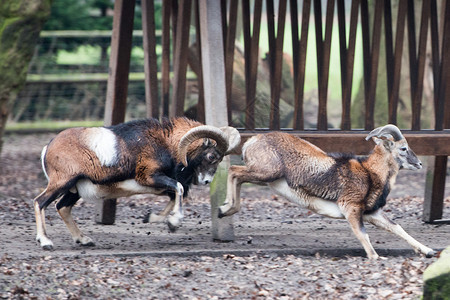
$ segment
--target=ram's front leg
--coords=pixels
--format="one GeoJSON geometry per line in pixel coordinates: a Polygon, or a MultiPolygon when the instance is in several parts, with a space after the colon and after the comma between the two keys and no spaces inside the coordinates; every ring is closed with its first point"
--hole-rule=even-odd
{"type": "Polygon", "coordinates": [[[364,215],[364,220],[368,221],[379,228],[384,229],[395,234],[403,239],[411,245],[415,251],[423,254],[427,257],[431,257],[435,255],[436,252],[432,249],[422,244],[415,239],[411,236],[399,225],[387,218],[382,211],[379,210],[371,214],[364,215]]]}
{"type": "Polygon", "coordinates": [[[149,220],[150,223],[161,223],[165,221],[166,221],[167,217],[169,214],[173,209],[175,205],[175,199],[173,199],[171,198],[169,202],[167,204],[163,211],[158,214],[156,214],[152,212],[150,213],[149,220]]]}
{"type": "Polygon", "coordinates": [[[353,232],[358,239],[362,245],[369,259],[378,259],[379,257],[372,245],[363,223],[362,211],[357,207],[352,207],[352,205],[347,205],[344,210],[344,215],[347,220],[348,221],[353,232]]]}
{"type": "Polygon", "coordinates": [[[169,215],[167,219],[168,226],[170,231],[174,231],[180,226],[183,215],[182,203],[183,199],[184,189],[181,183],[177,182],[176,180],[165,175],[160,173],[158,173],[153,175],[146,178],[145,182],[139,182],[144,185],[159,189],[164,189],[169,195],[174,193],[173,199],[166,207],[160,216],[156,215],[153,215],[153,219],[149,220],[155,222],[161,221],[161,215],[164,219],[165,216],[169,215]]]}

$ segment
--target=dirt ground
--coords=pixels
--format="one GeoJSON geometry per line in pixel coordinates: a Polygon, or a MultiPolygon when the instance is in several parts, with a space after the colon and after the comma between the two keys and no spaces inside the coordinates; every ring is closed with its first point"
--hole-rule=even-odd
{"type": "MultiPolygon", "coordinates": [[[[368,233],[377,252],[386,258],[375,261],[367,260],[361,245],[353,235],[346,221],[326,218],[312,214],[272,194],[270,190],[264,187],[244,186],[242,190],[242,210],[233,217],[235,241],[228,243],[214,242],[211,236],[211,214],[207,187],[194,187],[185,202],[185,217],[182,227],[175,233],[169,233],[166,225],[142,223],[149,210],[159,211],[163,208],[167,199],[150,195],[119,199],[115,225],[107,226],[94,224],[93,204],[81,200],[74,209],[74,215],[82,230],[96,241],[96,246],[86,248],[73,243],[67,230],[52,205],[47,211],[48,232],[55,245],[54,251],[43,251],[36,242],[32,199],[41,192],[47,183],[41,171],[39,158],[42,147],[52,138],[53,134],[33,135],[6,135],[0,163],[0,299],[84,299],[96,297],[102,299],[254,299],[418,299],[422,290],[422,271],[437,258],[425,258],[414,253],[407,243],[392,235],[367,225],[368,233]]],[[[390,196],[385,211],[393,220],[401,224],[408,233],[427,246],[440,250],[450,245],[450,225],[432,225],[421,222],[425,175],[424,171],[401,171],[397,184],[390,196]]],[[[447,177],[444,218],[450,219],[450,181],[447,177]]]]}

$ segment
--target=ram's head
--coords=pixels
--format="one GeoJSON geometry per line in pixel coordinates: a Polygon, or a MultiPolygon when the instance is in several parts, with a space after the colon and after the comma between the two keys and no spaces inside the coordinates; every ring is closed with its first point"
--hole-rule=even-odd
{"type": "Polygon", "coordinates": [[[235,128],[226,126],[226,127],[219,128],[208,125],[202,125],[189,130],[182,138],[179,144],[178,153],[182,163],[186,167],[193,166],[196,176],[196,183],[201,184],[207,184],[211,182],[217,169],[218,165],[222,160],[224,156],[228,155],[240,146],[240,134],[235,128]],[[193,143],[201,139],[203,139],[202,143],[196,147],[192,147],[193,143]]]}

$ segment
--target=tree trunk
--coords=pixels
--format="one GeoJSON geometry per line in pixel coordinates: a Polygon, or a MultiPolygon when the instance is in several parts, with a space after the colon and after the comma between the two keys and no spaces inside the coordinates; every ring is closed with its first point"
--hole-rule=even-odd
{"type": "Polygon", "coordinates": [[[46,20],[50,13],[51,5],[52,0],[1,0],[0,3],[0,154],[2,147],[2,138],[11,103],[14,99],[16,94],[25,83],[28,66],[31,59],[43,24],[46,20]]]}

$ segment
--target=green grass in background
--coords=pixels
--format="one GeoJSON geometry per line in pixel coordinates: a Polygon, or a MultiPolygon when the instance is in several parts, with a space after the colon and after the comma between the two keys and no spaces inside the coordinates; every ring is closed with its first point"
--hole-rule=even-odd
{"type": "Polygon", "coordinates": [[[8,122],[6,125],[6,132],[21,132],[37,130],[42,130],[57,131],[73,127],[88,127],[103,126],[103,121],[38,121],[34,122],[22,122],[18,123],[8,122]]]}

